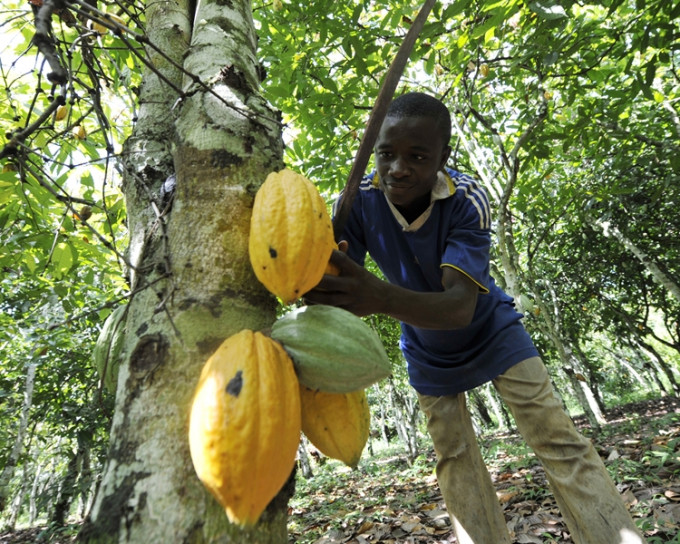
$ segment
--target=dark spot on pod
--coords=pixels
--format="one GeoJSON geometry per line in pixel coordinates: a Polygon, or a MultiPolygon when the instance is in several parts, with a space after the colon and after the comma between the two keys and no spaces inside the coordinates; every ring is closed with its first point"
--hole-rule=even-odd
{"type": "Polygon", "coordinates": [[[270,247],[269,250],[270,257],[275,258],[277,257],[277,252],[274,248],[270,247]]]}
{"type": "Polygon", "coordinates": [[[226,393],[227,393],[235,397],[238,397],[242,388],[243,384],[242,372],[243,371],[239,370],[234,377],[230,380],[225,389],[226,393]]]}

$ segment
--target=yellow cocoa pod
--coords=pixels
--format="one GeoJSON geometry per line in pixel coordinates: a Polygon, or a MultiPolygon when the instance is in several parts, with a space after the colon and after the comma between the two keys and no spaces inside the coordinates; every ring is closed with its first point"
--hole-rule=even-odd
{"type": "Polygon", "coordinates": [[[72,128],[72,133],[75,138],[79,140],[84,140],[87,136],[87,132],[84,126],[80,125],[77,125],[72,128]]]}
{"type": "Polygon", "coordinates": [[[243,330],[224,341],[204,366],[192,401],[189,429],[189,443],[192,460],[198,477],[224,508],[231,522],[241,525],[254,525],[266,507],[284,485],[293,469],[301,432],[301,419],[299,387],[291,359],[277,342],[258,332],[243,330]]]}
{"type": "Polygon", "coordinates": [[[303,176],[287,169],[269,174],[257,193],[254,202],[250,226],[249,255],[252,267],[258,280],[284,303],[292,302],[317,285],[324,273],[335,243],[333,233],[332,223],[324,201],[313,183],[303,176]]]}
{"type": "Polygon", "coordinates": [[[55,120],[59,121],[65,119],[68,113],[68,107],[64,105],[62,105],[57,108],[55,116],[55,120]]]}
{"type": "Polygon", "coordinates": [[[104,25],[98,22],[94,21],[91,24],[92,29],[100,35],[104,35],[108,33],[108,28],[104,25]]]}
{"type": "Polygon", "coordinates": [[[349,393],[329,393],[310,389],[304,386],[300,386],[300,394],[302,417],[302,431],[314,446],[326,456],[339,460],[353,468],[357,466],[368,438],[370,426],[370,412],[366,396],[365,389],[349,393]]]}

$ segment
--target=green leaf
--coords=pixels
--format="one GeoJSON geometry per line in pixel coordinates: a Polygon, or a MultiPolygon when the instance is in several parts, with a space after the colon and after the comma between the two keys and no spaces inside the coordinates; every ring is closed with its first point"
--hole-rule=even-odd
{"type": "Polygon", "coordinates": [[[16,191],[16,182],[12,178],[16,178],[16,174],[13,172],[8,172],[6,173],[0,173],[0,205],[4,206],[6,204],[11,200],[15,199],[16,191]]]}
{"type": "Polygon", "coordinates": [[[559,52],[557,51],[552,51],[544,55],[542,59],[542,63],[546,66],[551,66],[555,64],[558,60],[559,58],[559,52]]]}
{"type": "Polygon", "coordinates": [[[442,20],[449,20],[458,15],[464,12],[472,0],[456,0],[448,5],[444,11],[442,15],[442,20]]]}
{"type": "Polygon", "coordinates": [[[466,33],[462,33],[458,36],[456,46],[460,49],[462,49],[467,43],[469,39],[469,35],[466,33]]]}
{"type": "Polygon", "coordinates": [[[653,84],[656,71],[656,64],[653,58],[645,67],[645,85],[650,88],[653,84]]]}
{"type": "Polygon", "coordinates": [[[52,257],[53,270],[55,277],[60,278],[67,274],[73,266],[76,260],[76,255],[74,250],[70,244],[62,242],[60,242],[55,247],[52,257]]]}

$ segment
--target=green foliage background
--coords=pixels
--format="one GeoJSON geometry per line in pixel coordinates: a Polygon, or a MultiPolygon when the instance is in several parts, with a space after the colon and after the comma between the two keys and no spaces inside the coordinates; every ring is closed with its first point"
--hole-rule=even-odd
{"type": "MultiPolygon", "coordinates": [[[[527,299],[539,304],[525,321],[549,363],[557,360],[555,348],[541,323],[547,311],[560,322],[562,333],[588,361],[589,378],[610,405],[636,395],[678,392],[680,300],[601,225],[615,229],[634,242],[676,286],[680,283],[680,151],[680,1],[654,0],[588,2],[456,0],[438,3],[421,35],[398,92],[416,88],[436,94],[450,106],[461,129],[455,133],[452,166],[494,181],[489,190],[499,213],[507,206],[527,299]],[[650,353],[658,356],[670,370],[665,374],[650,364],[650,353]],[[647,385],[636,380],[630,368],[647,377],[647,385]]],[[[50,70],[31,42],[34,32],[32,5],[6,0],[0,14],[1,129],[0,218],[0,468],[5,468],[20,425],[27,365],[38,365],[25,445],[8,495],[17,496],[23,480],[37,477],[42,466],[53,475],[44,487],[44,517],[55,501],[68,461],[80,450],[90,450],[94,474],[104,459],[112,406],[111,394],[101,387],[90,356],[105,317],[128,297],[125,208],[117,161],[135,119],[137,94],[146,54],[143,3],[100,2],[98,11],[85,11],[80,3],[52,17],[58,54],[72,75],[67,85],[53,85],[46,76],[50,70]],[[65,119],[56,119],[59,104],[68,108],[65,119]],[[109,28],[103,35],[92,27],[93,20],[109,28]]],[[[282,112],[287,164],[313,179],[330,202],[345,183],[364,126],[384,74],[420,4],[414,1],[324,0],[307,3],[256,0],[252,6],[258,33],[264,96],[282,112]]],[[[394,323],[378,316],[371,319],[395,360],[395,384],[407,391],[394,323]]],[[[83,479],[70,483],[86,494],[93,482],[83,479]]],[[[555,382],[569,391],[559,368],[554,371],[555,382]]]]}

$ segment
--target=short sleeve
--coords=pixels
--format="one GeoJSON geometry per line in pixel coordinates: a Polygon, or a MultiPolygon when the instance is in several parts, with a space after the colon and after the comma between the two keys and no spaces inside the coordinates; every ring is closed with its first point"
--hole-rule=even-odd
{"type": "Polygon", "coordinates": [[[441,267],[450,266],[462,272],[479,285],[481,292],[489,292],[489,254],[491,241],[490,220],[490,209],[488,199],[485,191],[474,179],[467,176],[461,175],[454,180],[456,184],[455,203],[455,213],[451,213],[445,248],[442,256],[441,267]]]}

